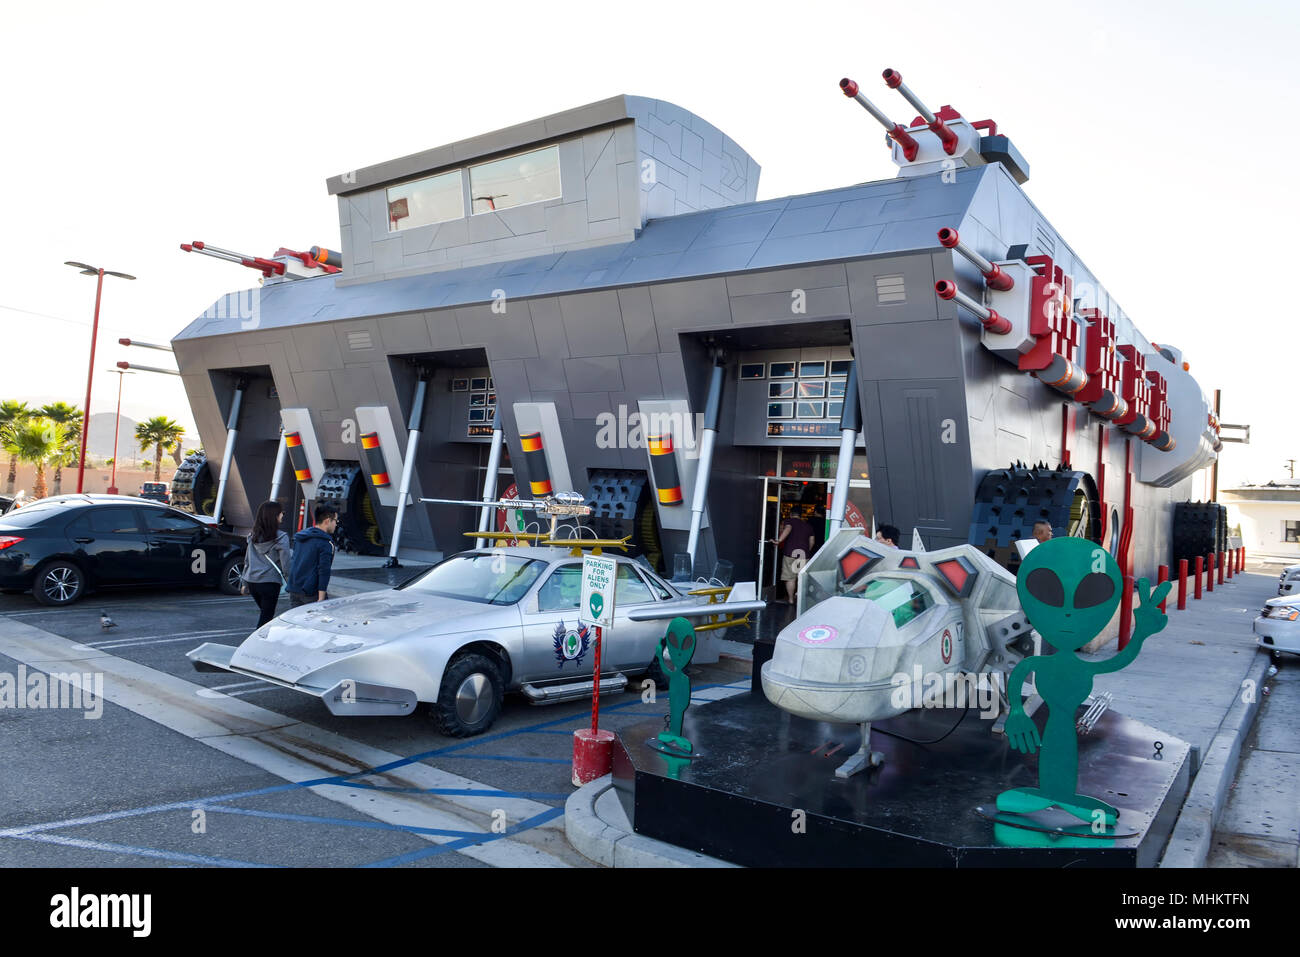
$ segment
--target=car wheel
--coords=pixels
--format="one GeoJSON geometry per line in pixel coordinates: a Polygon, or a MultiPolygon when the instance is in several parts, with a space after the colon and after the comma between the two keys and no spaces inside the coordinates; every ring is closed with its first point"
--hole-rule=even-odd
{"type": "Polygon", "coordinates": [[[36,574],[32,591],[34,598],[41,604],[49,606],[61,606],[73,603],[81,598],[85,590],[86,580],[84,572],[76,564],[66,561],[55,561],[43,566],[36,574]]]}
{"type": "Polygon", "coordinates": [[[241,556],[233,556],[223,564],[218,580],[218,587],[222,593],[229,595],[240,595],[242,584],[243,561],[241,556]]]}
{"type": "Polygon", "coordinates": [[[465,737],[482,733],[494,723],[500,711],[504,692],[504,683],[498,665],[488,657],[477,654],[466,654],[453,660],[444,671],[438,701],[430,706],[432,715],[442,734],[454,737],[465,737]]]}
{"type": "Polygon", "coordinates": [[[657,654],[645,673],[645,677],[653,681],[657,690],[662,691],[668,688],[668,679],[664,674],[660,665],[657,654]]]}

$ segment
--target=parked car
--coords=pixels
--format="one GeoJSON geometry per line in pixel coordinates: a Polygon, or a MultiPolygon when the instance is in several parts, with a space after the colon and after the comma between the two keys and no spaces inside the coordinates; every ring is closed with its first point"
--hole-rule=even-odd
{"type": "Polygon", "coordinates": [[[1288,566],[1282,570],[1279,579],[1278,595],[1282,597],[1300,597],[1300,564],[1288,566]]]}
{"type": "Polygon", "coordinates": [[[169,487],[167,483],[159,482],[144,482],[141,487],[139,497],[148,500],[158,501],[165,504],[169,504],[169,487]]]}
{"type": "Polygon", "coordinates": [[[218,587],[227,594],[239,593],[245,546],[244,538],[220,530],[172,507],[129,496],[77,494],[40,499],[0,516],[0,592],[30,591],[39,603],[54,606],[74,603],[92,589],[115,587],[201,585],[218,587]]]}
{"type": "MultiPolygon", "coordinates": [[[[566,548],[505,547],[458,553],[396,588],[300,606],[262,626],[237,647],[207,642],[187,654],[197,671],[227,671],[260,679],[319,698],[333,713],[343,715],[400,715],[413,713],[418,703],[427,703],[440,731],[456,737],[482,733],[497,719],[505,691],[519,691],[536,705],[590,696],[595,654],[595,630],[577,620],[583,562],[566,548]]],[[[617,556],[614,624],[602,644],[602,694],[622,689],[629,674],[657,673],[656,651],[668,618],[700,614],[700,609],[748,611],[763,607],[759,602],[711,604],[681,592],[635,560],[617,556]]]]}
{"type": "Polygon", "coordinates": [[[1300,597],[1289,598],[1281,597],[1268,599],[1260,616],[1255,619],[1253,630],[1257,637],[1257,645],[1273,653],[1275,659],[1282,652],[1300,655],[1300,597]]]}

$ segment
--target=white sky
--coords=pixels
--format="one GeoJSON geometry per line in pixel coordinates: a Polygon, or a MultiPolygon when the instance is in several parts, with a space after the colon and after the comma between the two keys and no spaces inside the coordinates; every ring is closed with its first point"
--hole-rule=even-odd
{"type": "MultiPolygon", "coordinates": [[[[117,346],[118,336],[166,342],[222,293],[255,284],[255,272],[177,249],[194,239],[259,255],[317,244],[338,248],[337,207],[324,188],[325,177],[621,93],[667,98],[725,130],[761,163],[760,200],[894,176],[878,126],[836,88],[845,74],[898,120],[913,113],[878,78],[884,66],[896,68],[932,109],[949,102],[971,119],[994,117],[1032,166],[1028,194],[1147,334],[1182,348],[1203,387],[1223,389],[1223,421],[1252,423],[1252,446],[1227,445],[1220,483],[1283,477],[1284,459],[1300,456],[1294,425],[1293,275],[1287,246],[1300,222],[1293,164],[1300,150],[1295,118],[1300,4],[1256,0],[1003,5],[990,3],[555,3],[376,3],[9,5],[0,28],[0,182],[5,190],[0,252],[0,397],[82,402],[95,281],[61,264],[71,258],[137,275],[135,283],[106,278],[93,411],[113,411],[117,377],[101,374],[119,359],[170,366],[167,354],[117,346]]],[[[138,419],[158,413],[192,422],[178,379],[142,374],[127,379],[123,412],[138,419]]]]}

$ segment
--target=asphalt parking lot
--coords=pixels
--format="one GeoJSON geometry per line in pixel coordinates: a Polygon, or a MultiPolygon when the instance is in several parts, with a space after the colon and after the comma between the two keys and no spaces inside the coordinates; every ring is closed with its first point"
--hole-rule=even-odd
{"type": "MultiPolygon", "coordinates": [[[[539,707],[509,694],[497,724],[482,736],[460,740],[439,735],[423,713],[404,717],[335,718],[316,700],[260,681],[194,671],[184,653],[204,642],[238,644],[256,625],[253,600],[200,589],[96,594],[69,608],[44,609],[25,595],[0,595],[0,673],[40,683],[42,672],[102,674],[103,700],[91,707],[0,708],[0,866],[377,866],[381,867],[590,866],[563,838],[563,803],[571,792],[572,730],[589,725],[589,701],[539,707]],[[101,611],[118,624],[109,632],[100,629],[101,611]]],[[[601,727],[615,730],[666,712],[666,695],[646,703],[636,678],[633,692],[602,696],[601,727]]],[[[748,687],[749,673],[724,666],[695,666],[695,700],[702,703],[748,687]]]]}

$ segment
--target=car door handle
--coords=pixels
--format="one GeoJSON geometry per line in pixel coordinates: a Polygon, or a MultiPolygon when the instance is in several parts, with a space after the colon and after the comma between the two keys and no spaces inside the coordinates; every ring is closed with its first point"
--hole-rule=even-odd
{"type": "Polygon", "coordinates": [[[80,538],[75,538],[73,542],[80,544],[85,544],[92,543],[96,540],[92,537],[84,537],[80,538]]]}

